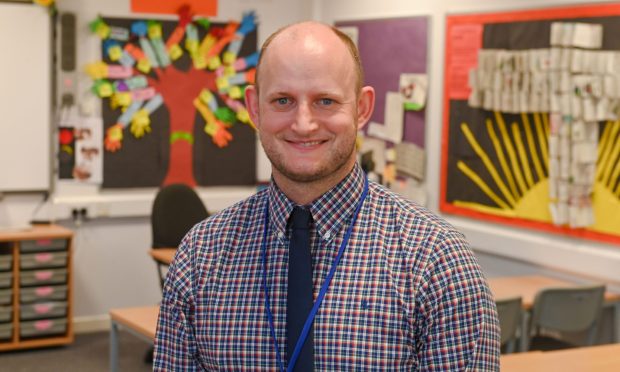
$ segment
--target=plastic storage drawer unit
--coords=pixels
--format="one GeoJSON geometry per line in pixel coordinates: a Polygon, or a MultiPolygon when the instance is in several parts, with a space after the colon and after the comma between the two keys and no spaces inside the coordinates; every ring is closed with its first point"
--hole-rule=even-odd
{"type": "Polygon", "coordinates": [[[67,302],[55,301],[57,302],[45,302],[41,303],[25,304],[21,305],[20,310],[20,320],[27,320],[44,318],[59,317],[66,316],[67,312],[67,302]]]}
{"type": "Polygon", "coordinates": [[[13,293],[11,288],[7,288],[9,289],[0,289],[0,305],[10,305],[12,302],[12,293],[13,293]]]}
{"type": "Polygon", "coordinates": [[[13,256],[10,254],[0,254],[0,271],[6,271],[11,270],[12,266],[13,256]]]}
{"type": "Polygon", "coordinates": [[[46,319],[31,321],[26,321],[20,322],[20,337],[35,337],[51,335],[56,334],[62,334],[66,332],[67,324],[67,318],[59,318],[57,319],[46,319]]]}
{"type": "Polygon", "coordinates": [[[0,323],[0,340],[9,340],[12,338],[13,324],[14,323],[0,323]]]}
{"type": "Polygon", "coordinates": [[[64,284],[67,280],[67,269],[48,269],[44,270],[24,271],[20,271],[20,286],[31,286],[51,284],[64,284]]]}
{"type": "Polygon", "coordinates": [[[0,306],[0,323],[10,322],[12,319],[12,313],[13,311],[12,306],[0,306]]]}
{"type": "Polygon", "coordinates": [[[0,272],[0,288],[8,288],[12,286],[12,271],[8,271],[4,272],[0,272]]]}
{"type": "Polygon", "coordinates": [[[20,252],[23,253],[33,252],[50,251],[61,251],[67,249],[67,239],[40,239],[38,240],[25,240],[20,243],[20,252]]]}
{"type": "Polygon", "coordinates": [[[38,253],[24,254],[20,255],[20,269],[35,269],[44,268],[61,267],[66,266],[67,262],[67,252],[42,252],[38,253]]]}
{"type": "Polygon", "coordinates": [[[20,288],[20,303],[28,303],[42,301],[61,300],[65,300],[67,296],[67,288],[66,284],[61,286],[46,286],[38,287],[20,288]]]}

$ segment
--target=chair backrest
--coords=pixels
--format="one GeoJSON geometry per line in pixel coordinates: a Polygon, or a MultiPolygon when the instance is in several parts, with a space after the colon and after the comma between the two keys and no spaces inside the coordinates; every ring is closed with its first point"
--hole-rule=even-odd
{"type": "Polygon", "coordinates": [[[158,192],[153,203],[151,216],[152,236],[152,248],[173,247],[177,247],[186,233],[197,223],[209,216],[206,208],[197,194],[192,188],[184,184],[173,184],[162,187],[158,192]]]}
{"type": "Polygon", "coordinates": [[[505,346],[508,342],[516,340],[517,332],[520,326],[522,317],[522,297],[514,297],[496,301],[498,316],[500,324],[501,336],[501,346],[505,346]]]}
{"type": "Polygon", "coordinates": [[[530,331],[540,328],[563,332],[574,332],[589,331],[589,339],[593,340],[593,335],[600,317],[604,299],[605,285],[596,285],[594,286],[585,286],[565,288],[551,288],[542,290],[536,295],[532,311],[532,316],[530,326],[530,331]]]}

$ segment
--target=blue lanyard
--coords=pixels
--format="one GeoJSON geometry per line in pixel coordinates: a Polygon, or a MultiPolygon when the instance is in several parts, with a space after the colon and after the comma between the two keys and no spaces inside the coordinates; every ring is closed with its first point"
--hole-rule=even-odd
{"type": "MultiPolygon", "coordinates": [[[[293,371],[295,364],[307,337],[315,317],[326,293],[350,238],[352,230],[368,192],[368,180],[366,176],[365,180],[363,192],[357,205],[356,209],[333,264],[321,288],[318,296],[305,322],[304,326],[288,363],[287,372],[293,371]]],[[[267,202],[264,209],[264,230],[262,246],[262,255],[263,285],[265,297],[265,305],[271,334],[276,352],[277,361],[281,372],[284,371],[281,354],[278,346],[272,312],[270,308],[269,293],[269,289],[267,283],[266,256],[269,225],[269,203],[267,202]]]]}

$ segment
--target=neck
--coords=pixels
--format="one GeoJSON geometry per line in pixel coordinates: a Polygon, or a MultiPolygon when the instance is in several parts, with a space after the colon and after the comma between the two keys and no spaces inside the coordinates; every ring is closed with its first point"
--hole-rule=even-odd
{"type": "Polygon", "coordinates": [[[342,167],[342,169],[326,177],[319,180],[307,182],[298,182],[290,179],[273,169],[273,176],[274,180],[280,189],[290,200],[299,205],[307,205],[317,199],[342,181],[352,170],[356,162],[342,167]]]}

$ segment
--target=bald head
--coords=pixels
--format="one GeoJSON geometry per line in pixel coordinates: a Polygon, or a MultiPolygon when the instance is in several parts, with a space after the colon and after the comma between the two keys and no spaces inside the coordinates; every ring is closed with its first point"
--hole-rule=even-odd
{"type": "Polygon", "coordinates": [[[260,82],[261,68],[264,68],[264,62],[272,49],[303,45],[303,49],[308,52],[317,51],[327,48],[341,48],[345,49],[350,57],[349,61],[355,75],[355,83],[356,97],[361,91],[363,80],[363,71],[359,54],[356,46],[348,36],[334,27],[318,22],[311,21],[293,24],[283,27],[269,36],[262,46],[256,73],[255,85],[258,94],[260,82]]]}

